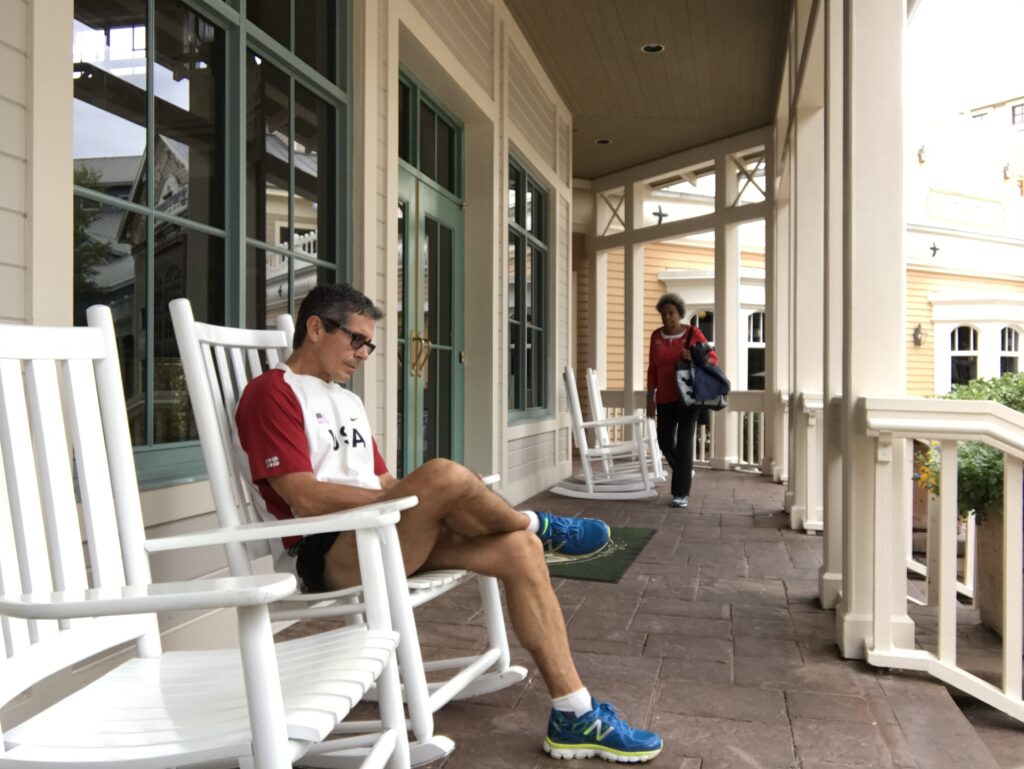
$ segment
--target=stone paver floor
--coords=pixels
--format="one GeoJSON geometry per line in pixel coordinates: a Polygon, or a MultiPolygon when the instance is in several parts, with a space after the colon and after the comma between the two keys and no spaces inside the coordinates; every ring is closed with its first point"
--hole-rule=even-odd
{"type": "MultiPolygon", "coordinates": [[[[655,527],[658,532],[618,584],[555,579],[577,664],[586,685],[599,697],[610,700],[629,721],[661,732],[667,747],[650,765],[662,769],[848,769],[855,767],[891,767],[899,769],[1006,769],[1024,765],[1024,730],[1002,714],[970,700],[961,701],[972,720],[967,719],[946,688],[920,674],[883,671],[839,657],[834,642],[834,612],[821,609],[817,602],[817,575],[821,560],[821,538],[791,531],[782,509],[783,488],[758,475],[698,470],[688,510],[669,509],[666,489],[657,500],[588,502],[545,493],[526,501],[521,507],[601,517],[613,526],[655,527]]],[[[513,645],[513,660],[531,670],[527,681],[492,695],[448,705],[436,715],[436,732],[452,737],[458,745],[452,756],[431,766],[440,769],[569,769],[607,765],[597,761],[555,761],[540,750],[549,707],[548,694],[527,653],[513,645]]],[[[428,658],[481,648],[484,631],[474,588],[467,585],[417,610],[419,634],[428,658]]]]}

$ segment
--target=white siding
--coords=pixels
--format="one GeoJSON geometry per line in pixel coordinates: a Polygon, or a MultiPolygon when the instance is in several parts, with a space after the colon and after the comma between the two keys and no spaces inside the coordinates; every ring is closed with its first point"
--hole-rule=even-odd
{"type": "MultiPolygon", "coordinates": [[[[377,260],[376,285],[368,288],[377,297],[388,297],[387,284],[387,272],[389,268],[388,237],[388,128],[389,85],[388,66],[389,2],[381,2],[370,5],[377,12],[377,61],[367,65],[375,68],[377,73],[377,125],[376,140],[373,146],[376,153],[376,188],[374,198],[377,217],[377,260]]],[[[375,369],[377,373],[376,388],[382,396],[375,399],[377,406],[370,418],[380,432],[376,436],[381,454],[387,458],[392,448],[385,432],[387,428],[387,388],[388,366],[378,361],[375,369]]],[[[378,355],[394,357],[392,352],[387,349],[386,334],[377,334],[383,343],[378,355]]]]}
{"type": "Polygon", "coordinates": [[[509,116],[512,122],[524,135],[545,165],[553,169],[556,168],[556,126],[558,121],[555,103],[548,97],[533,73],[522,53],[513,43],[509,48],[509,70],[508,77],[509,99],[509,116]]]}
{"type": "Polygon", "coordinates": [[[28,70],[28,9],[24,0],[0,0],[0,11],[5,21],[0,27],[0,118],[0,226],[0,317],[0,322],[25,322],[27,318],[27,198],[28,116],[27,112],[28,70]]]}
{"type": "Polygon", "coordinates": [[[508,441],[508,473],[507,484],[514,485],[544,475],[556,462],[556,433],[547,431],[508,441]]]}
{"type": "Polygon", "coordinates": [[[413,5],[444,42],[451,53],[465,68],[490,97],[494,97],[494,33],[495,15],[493,5],[487,0],[461,0],[457,4],[446,0],[411,0],[413,5]]]}

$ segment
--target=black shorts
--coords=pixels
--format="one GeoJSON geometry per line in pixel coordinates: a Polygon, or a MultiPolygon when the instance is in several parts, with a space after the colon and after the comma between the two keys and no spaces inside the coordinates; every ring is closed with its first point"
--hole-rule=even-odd
{"type": "Polygon", "coordinates": [[[325,557],[339,535],[339,532],[326,532],[305,537],[289,550],[296,556],[296,570],[302,582],[303,592],[326,592],[328,589],[324,582],[324,571],[325,557]]]}

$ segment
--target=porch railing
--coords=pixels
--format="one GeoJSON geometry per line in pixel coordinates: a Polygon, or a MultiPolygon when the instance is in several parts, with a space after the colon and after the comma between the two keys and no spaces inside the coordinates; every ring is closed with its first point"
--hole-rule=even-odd
{"type": "Polygon", "coordinates": [[[760,470],[765,456],[765,430],[766,392],[757,390],[752,391],[734,390],[728,395],[728,410],[737,414],[738,446],[738,460],[736,468],[743,470],[760,470]]]}
{"type": "Polygon", "coordinates": [[[867,661],[873,665],[922,671],[1024,722],[1024,702],[1022,698],[1022,566],[1022,514],[1024,495],[1024,415],[993,402],[865,398],[858,402],[859,421],[868,436],[875,440],[875,475],[873,537],[873,636],[867,647],[867,661]],[[957,449],[960,441],[981,441],[1003,454],[1002,551],[1002,667],[998,685],[988,682],[957,663],[957,449]],[[897,475],[905,469],[892,460],[895,440],[939,441],[941,501],[929,523],[928,593],[938,615],[936,652],[896,645],[891,609],[905,599],[906,573],[903,558],[893,558],[892,543],[901,541],[907,521],[902,511],[893,516],[897,475]]]}
{"type": "MultiPolygon", "coordinates": [[[[977,515],[972,512],[963,519],[959,526],[963,529],[964,537],[962,576],[956,582],[957,594],[969,600],[974,600],[975,591],[977,560],[977,515]]],[[[929,569],[939,568],[937,549],[933,540],[935,532],[929,523],[924,563],[913,558],[913,510],[907,516],[908,532],[906,561],[907,570],[923,578],[927,587],[929,569]]],[[[908,600],[919,605],[934,605],[937,598],[934,591],[927,591],[922,599],[908,591],[908,600]]],[[[929,519],[933,517],[931,509],[929,519]]],[[[959,531],[957,536],[959,549],[959,531]]]]}
{"type": "MultiPolygon", "coordinates": [[[[765,455],[764,430],[765,393],[761,391],[733,391],[728,395],[729,410],[739,414],[738,431],[739,460],[735,467],[744,470],[759,470],[765,455]]],[[[619,390],[602,390],[602,401],[609,417],[618,417],[644,410],[646,403],[646,391],[640,390],[634,392],[631,407],[628,411],[623,407],[623,392],[619,390]]],[[[709,426],[698,425],[695,431],[693,456],[695,467],[710,467],[715,453],[714,430],[709,426]]],[[[710,419],[716,418],[713,411],[710,419]]]]}

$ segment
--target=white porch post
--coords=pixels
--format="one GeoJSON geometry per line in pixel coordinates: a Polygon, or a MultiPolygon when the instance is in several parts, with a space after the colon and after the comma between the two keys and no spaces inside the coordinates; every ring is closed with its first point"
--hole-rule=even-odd
{"type": "MultiPolygon", "coordinates": [[[[727,372],[737,372],[739,368],[739,312],[740,256],[738,224],[716,224],[715,232],[715,346],[721,368],[727,372]]],[[[738,462],[737,414],[729,409],[716,414],[713,419],[713,453],[709,464],[714,469],[729,469],[738,462]]],[[[732,155],[722,155],[716,158],[716,172],[715,211],[724,212],[735,200],[737,192],[737,171],[732,155]]]]}
{"type": "Polygon", "coordinates": [[[823,608],[834,608],[839,599],[842,576],[842,528],[845,500],[842,493],[842,440],[839,417],[839,404],[832,401],[842,397],[842,308],[843,286],[842,259],[842,222],[843,218],[842,175],[843,140],[842,112],[843,0],[825,0],[825,91],[824,284],[824,335],[822,444],[823,448],[823,563],[819,573],[819,597],[823,608]]]}
{"type": "MultiPolygon", "coordinates": [[[[913,624],[906,615],[904,587],[895,585],[891,607],[873,606],[874,516],[902,514],[902,485],[896,482],[885,510],[883,498],[875,502],[875,441],[865,436],[853,420],[855,403],[862,397],[899,397],[905,393],[905,356],[904,335],[905,273],[903,257],[902,104],[901,64],[905,9],[903,4],[884,0],[859,0],[845,3],[844,90],[844,210],[843,233],[844,313],[843,420],[845,424],[843,494],[849,504],[844,521],[842,598],[837,608],[837,642],[844,658],[864,658],[866,641],[871,637],[873,613],[877,607],[891,616],[895,644],[913,648],[913,624]]],[[[904,554],[903,542],[890,542],[891,551],[904,554]]],[[[899,457],[892,458],[896,467],[902,467],[899,457]]]]}
{"type": "Polygon", "coordinates": [[[642,196],[637,194],[639,185],[632,183],[625,185],[626,232],[630,235],[624,245],[624,301],[625,307],[623,401],[625,414],[633,412],[634,392],[645,388],[643,361],[645,350],[645,341],[643,337],[644,299],[644,246],[633,242],[632,234],[637,222],[641,220],[642,196]]]}
{"type": "Polygon", "coordinates": [[[770,455],[769,473],[776,482],[786,482],[788,478],[788,460],[787,419],[789,382],[790,316],[789,265],[790,251],[790,171],[787,157],[780,162],[781,181],[776,197],[774,224],[774,246],[771,260],[766,265],[766,300],[767,340],[766,359],[767,365],[766,388],[767,402],[766,419],[766,450],[770,455]]]}
{"type": "MultiPolygon", "coordinates": [[[[810,452],[817,442],[810,435],[812,418],[800,407],[799,396],[818,398],[822,392],[821,352],[823,345],[822,321],[823,239],[824,215],[823,201],[824,189],[824,116],[820,104],[821,94],[802,94],[795,119],[794,164],[794,197],[793,298],[793,344],[792,348],[793,380],[790,410],[791,463],[789,467],[789,489],[792,495],[789,508],[791,529],[801,529],[809,517],[818,520],[817,508],[821,502],[815,491],[821,487],[816,477],[808,476],[820,474],[821,464],[810,452]]],[[[812,55],[809,66],[821,66],[812,55]]]]}
{"type": "Polygon", "coordinates": [[[588,366],[595,369],[601,382],[607,383],[607,297],[607,251],[591,251],[590,244],[594,239],[588,239],[589,278],[588,293],[590,324],[588,331],[588,366]]]}

